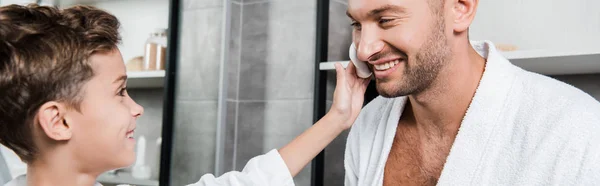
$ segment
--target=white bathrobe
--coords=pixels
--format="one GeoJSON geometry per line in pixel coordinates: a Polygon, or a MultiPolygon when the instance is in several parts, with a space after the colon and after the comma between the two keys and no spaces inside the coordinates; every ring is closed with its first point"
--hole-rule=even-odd
{"type": "MultiPolygon", "coordinates": [[[[463,120],[440,177],[437,185],[600,185],[600,103],[589,95],[576,88],[548,77],[526,71],[513,65],[498,52],[491,42],[472,42],[475,49],[487,60],[485,70],[479,85],[463,120]]],[[[368,104],[363,110],[352,128],[348,138],[345,154],[346,186],[375,186],[382,185],[384,177],[384,169],[393,141],[400,116],[408,97],[388,98],[378,97],[368,104]]]]}
{"type": "MultiPolygon", "coordinates": [[[[6,186],[28,186],[27,181],[26,175],[24,174],[19,176],[18,176],[12,180],[5,184],[3,185],[6,186]]],[[[101,184],[96,182],[94,185],[95,186],[102,186],[101,184]]]]}
{"type": "MultiPolygon", "coordinates": [[[[234,171],[226,173],[219,177],[209,174],[202,176],[198,182],[187,186],[294,186],[294,181],[284,161],[276,149],[275,149],[263,155],[252,158],[246,165],[241,172],[234,171]]],[[[4,186],[26,186],[27,184],[26,176],[22,175],[5,184],[4,186]]],[[[95,186],[100,186],[102,185],[96,182],[95,186]]]]}
{"type": "Polygon", "coordinates": [[[266,154],[252,158],[246,165],[242,171],[240,172],[235,171],[226,173],[224,175],[215,178],[213,174],[207,174],[201,177],[200,181],[194,184],[188,185],[189,186],[294,186],[293,178],[280,154],[274,149],[266,154]]]}

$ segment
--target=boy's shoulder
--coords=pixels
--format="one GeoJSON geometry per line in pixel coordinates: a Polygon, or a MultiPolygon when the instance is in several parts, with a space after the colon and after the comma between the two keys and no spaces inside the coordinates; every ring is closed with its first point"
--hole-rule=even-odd
{"type": "MultiPolygon", "coordinates": [[[[26,174],[24,174],[17,177],[5,184],[3,185],[6,186],[27,186],[27,181],[26,174]]],[[[99,183],[97,182],[93,185],[96,186],[103,186],[99,183]]]]}
{"type": "Polygon", "coordinates": [[[26,186],[27,184],[26,180],[26,176],[25,174],[20,176],[19,176],[10,181],[3,186],[26,186]]]}

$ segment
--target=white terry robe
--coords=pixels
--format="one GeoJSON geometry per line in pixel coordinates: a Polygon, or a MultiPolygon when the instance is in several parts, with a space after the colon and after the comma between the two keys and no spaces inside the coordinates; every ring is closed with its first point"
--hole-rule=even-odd
{"type": "Polygon", "coordinates": [[[279,152],[275,148],[266,154],[252,158],[246,165],[241,172],[234,171],[225,173],[221,176],[217,177],[211,174],[207,174],[201,177],[201,179],[196,183],[187,186],[294,186],[294,180],[279,152]]]}
{"type": "MultiPolygon", "coordinates": [[[[470,105],[464,117],[439,179],[437,185],[600,185],[600,103],[589,95],[576,88],[548,77],[526,71],[512,64],[499,53],[491,42],[471,42],[480,55],[487,59],[484,73],[470,105]]],[[[383,184],[384,170],[393,141],[400,116],[408,97],[388,98],[378,97],[365,106],[352,128],[347,141],[345,155],[345,186],[377,186],[383,184]]]]}
{"type": "MultiPolygon", "coordinates": [[[[241,172],[235,171],[228,172],[218,177],[211,174],[206,174],[202,176],[198,182],[188,185],[189,186],[294,186],[294,181],[284,161],[279,153],[276,149],[274,149],[267,153],[253,158],[249,161],[241,172]]],[[[26,175],[22,175],[5,184],[4,186],[26,186],[27,184],[26,175]]],[[[93,186],[101,186],[101,184],[97,183],[93,186]]]]}

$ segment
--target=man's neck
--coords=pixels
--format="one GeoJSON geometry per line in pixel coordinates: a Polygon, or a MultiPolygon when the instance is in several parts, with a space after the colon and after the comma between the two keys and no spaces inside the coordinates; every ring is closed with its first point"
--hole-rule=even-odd
{"type": "Polygon", "coordinates": [[[45,186],[55,185],[70,186],[91,186],[95,185],[97,176],[101,173],[87,173],[81,170],[74,159],[67,153],[60,153],[57,151],[44,155],[40,155],[39,158],[28,164],[27,175],[27,181],[28,185],[45,186]]]}
{"type": "Polygon", "coordinates": [[[476,91],[484,71],[485,63],[485,59],[478,54],[469,44],[467,48],[465,47],[453,50],[453,55],[452,62],[448,63],[440,72],[435,82],[426,90],[418,94],[408,96],[410,103],[407,109],[411,109],[410,115],[420,129],[424,127],[429,128],[433,127],[439,129],[446,134],[456,135],[458,129],[476,91]]]}

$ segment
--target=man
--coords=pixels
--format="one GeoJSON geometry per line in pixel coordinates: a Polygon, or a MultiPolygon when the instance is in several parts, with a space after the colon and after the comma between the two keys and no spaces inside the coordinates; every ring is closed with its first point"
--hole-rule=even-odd
{"type": "Polygon", "coordinates": [[[381,96],[375,99],[364,108],[349,135],[345,154],[346,186],[384,185],[600,185],[600,107],[597,100],[576,88],[547,77],[526,71],[513,65],[499,53],[491,42],[469,42],[468,29],[475,16],[478,0],[348,0],[348,15],[353,21],[353,40],[357,47],[359,60],[367,62],[374,72],[377,89],[381,96]]]}

